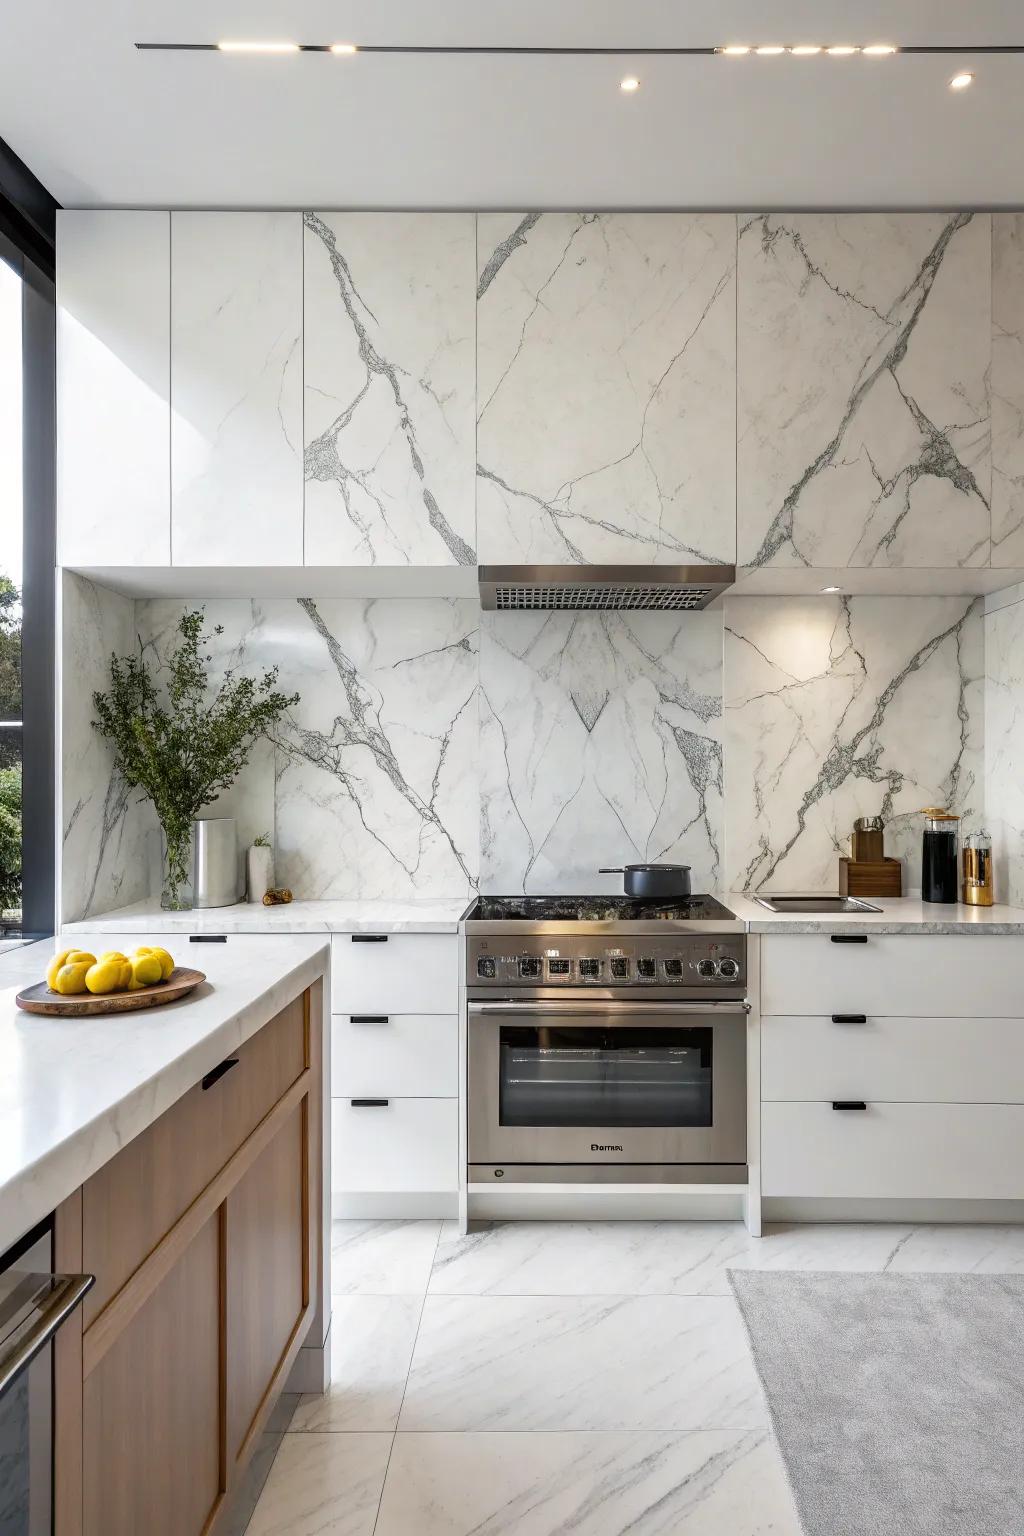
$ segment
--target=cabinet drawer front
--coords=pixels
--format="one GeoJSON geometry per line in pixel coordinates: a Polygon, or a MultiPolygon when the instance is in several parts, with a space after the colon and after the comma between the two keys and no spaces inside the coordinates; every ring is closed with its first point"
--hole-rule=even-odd
{"type": "Polygon", "coordinates": [[[914,1103],[1024,1103],[1024,1019],[1001,1018],[966,1020],[943,1017],[924,1018],[848,1015],[836,1022],[829,1016],[766,1017],[761,1040],[761,1098],[778,1101],[863,1099],[914,1103]]]}
{"type": "Polygon", "coordinates": [[[220,1076],[208,1075],[206,1089],[199,1083],[100,1170],[83,1186],[83,1263],[98,1280],[83,1302],[83,1325],[90,1323],[304,1070],[306,1048],[303,1000],[300,996],[227,1059],[237,1062],[220,1076]]]}
{"type": "Polygon", "coordinates": [[[980,1010],[987,1016],[1019,1016],[1024,989],[1024,939],[1012,936],[936,935],[868,935],[865,942],[833,942],[830,935],[771,935],[762,937],[762,1013],[776,1015],[860,1012],[871,1014],[972,1018],[980,1010]]]}
{"type": "Polygon", "coordinates": [[[452,1191],[458,1188],[458,1099],[391,1098],[383,1107],[356,1107],[347,1099],[334,1099],[332,1105],[333,1187],[336,1192],[423,1192],[452,1191]]]}
{"type": "Polygon", "coordinates": [[[1024,1198],[1024,1105],[890,1104],[867,1101],[864,1110],[836,1111],[830,1102],[770,1103],[762,1105],[762,1190],[766,1196],[859,1198],[1016,1199],[1024,1198]]]}
{"type": "Polygon", "coordinates": [[[458,1093],[458,1015],[384,1014],[335,1015],[332,1020],[332,1090],[333,1096],[456,1097],[458,1093]]]}
{"type": "Polygon", "coordinates": [[[379,934],[337,935],[332,942],[332,1011],[338,1013],[404,1013],[449,1014],[458,1012],[459,943],[457,934],[379,934]]]}

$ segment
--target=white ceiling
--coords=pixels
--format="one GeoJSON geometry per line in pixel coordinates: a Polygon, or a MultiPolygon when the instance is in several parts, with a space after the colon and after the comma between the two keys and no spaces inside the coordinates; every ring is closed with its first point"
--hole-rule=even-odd
{"type": "Polygon", "coordinates": [[[288,37],[308,42],[708,45],[730,41],[1024,43],[1022,0],[597,0],[170,0],[13,0],[0,11],[0,133],[65,206],[502,207],[855,207],[1014,206],[1024,204],[1024,56],[770,59],[367,56],[231,57],[219,54],[138,53],[134,41],[215,41],[220,37],[288,37]],[[958,64],[976,70],[976,85],[958,97],[945,87],[958,64]],[[617,82],[627,72],[641,76],[639,93],[623,96],[617,82]]]}

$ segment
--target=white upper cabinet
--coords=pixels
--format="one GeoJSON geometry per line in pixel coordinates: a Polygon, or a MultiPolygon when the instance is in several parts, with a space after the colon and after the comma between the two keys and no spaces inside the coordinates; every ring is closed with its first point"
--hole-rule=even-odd
{"type": "Polygon", "coordinates": [[[478,530],[481,561],[502,563],[733,563],[735,556],[735,216],[730,214],[536,213],[478,215],[478,530]]]}
{"type": "Polygon", "coordinates": [[[475,563],[474,455],[475,317],[475,217],[469,213],[308,213],[305,217],[304,274],[305,300],[305,560],[314,565],[438,565],[475,563]]]}
{"type": "Polygon", "coordinates": [[[169,390],[169,215],[165,212],[59,211],[57,217],[57,420],[56,487],[59,561],[65,565],[166,565],[170,564],[169,390]]]}
{"type": "Polygon", "coordinates": [[[302,223],[300,213],[177,212],[171,214],[171,544],[173,564],[187,566],[301,565],[303,558],[302,487],[302,223]]]}
{"type": "Polygon", "coordinates": [[[989,565],[992,533],[989,384],[991,267],[991,220],[988,214],[955,213],[897,214],[776,214],[740,217],[738,280],[738,519],[740,564],[758,567],[975,567],[989,565]]]}

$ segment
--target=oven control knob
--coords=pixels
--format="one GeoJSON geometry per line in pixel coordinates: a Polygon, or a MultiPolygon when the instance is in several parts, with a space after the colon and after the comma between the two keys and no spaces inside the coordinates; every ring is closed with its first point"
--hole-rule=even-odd
{"type": "Polygon", "coordinates": [[[619,956],[613,956],[610,960],[610,967],[612,978],[618,981],[628,980],[629,970],[629,963],[628,958],[619,956]]]}
{"type": "Polygon", "coordinates": [[[716,963],[711,959],[707,958],[699,961],[697,965],[698,974],[703,978],[714,978],[716,974],[716,963]]]}
{"type": "Polygon", "coordinates": [[[478,958],[476,970],[478,978],[485,979],[494,979],[496,975],[496,962],[493,956],[478,958]]]}
{"type": "Polygon", "coordinates": [[[535,979],[540,977],[541,971],[541,961],[539,956],[522,956],[519,961],[519,973],[521,977],[528,979],[535,979]]]}
{"type": "Polygon", "coordinates": [[[637,961],[637,974],[640,979],[647,980],[654,979],[656,974],[656,963],[654,959],[650,957],[640,957],[637,961]]]}
{"type": "Polygon", "coordinates": [[[581,979],[588,980],[594,980],[599,978],[601,966],[600,958],[592,957],[582,957],[579,962],[579,974],[581,979]]]}
{"type": "Polygon", "coordinates": [[[681,980],[683,975],[683,967],[682,960],[678,958],[669,958],[664,961],[664,971],[667,978],[671,980],[681,980]]]}
{"type": "Polygon", "coordinates": [[[739,974],[739,963],[734,959],[726,957],[719,962],[719,973],[722,978],[726,980],[733,980],[737,978],[739,974]]]}

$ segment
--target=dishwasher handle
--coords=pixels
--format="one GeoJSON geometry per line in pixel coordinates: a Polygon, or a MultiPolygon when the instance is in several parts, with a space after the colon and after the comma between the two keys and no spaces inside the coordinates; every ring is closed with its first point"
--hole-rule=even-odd
{"type": "MultiPolygon", "coordinates": [[[[12,1324],[0,1349],[0,1398],[37,1355],[51,1340],[61,1325],[80,1303],[96,1279],[92,1274],[42,1276],[28,1274],[9,1296],[6,1321],[12,1324]],[[14,1312],[25,1314],[15,1320],[14,1312]]],[[[6,1320],[0,1313],[0,1333],[6,1320]]]]}

